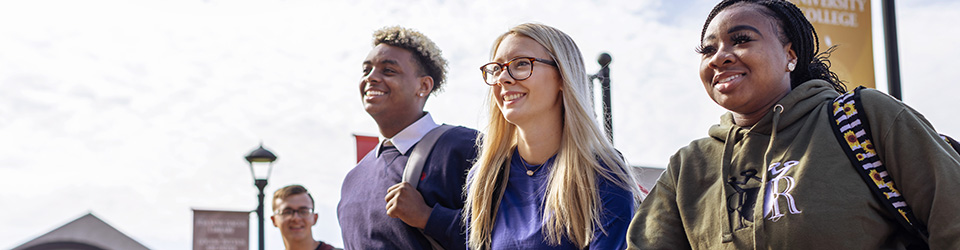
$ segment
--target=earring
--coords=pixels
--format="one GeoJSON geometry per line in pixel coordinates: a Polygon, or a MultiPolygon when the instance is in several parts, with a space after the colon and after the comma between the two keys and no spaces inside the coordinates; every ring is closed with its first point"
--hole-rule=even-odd
{"type": "Polygon", "coordinates": [[[419,93],[419,96],[422,97],[424,96],[424,93],[419,93]]]}
{"type": "Polygon", "coordinates": [[[788,72],[792,72],[795,68],[796,64],[793,62],[789,62],[787,66],[788,72]]]}

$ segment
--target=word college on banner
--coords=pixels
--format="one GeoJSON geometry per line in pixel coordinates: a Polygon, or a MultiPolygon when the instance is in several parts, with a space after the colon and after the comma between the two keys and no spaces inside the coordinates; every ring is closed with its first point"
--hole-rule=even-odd
{"type": "Polygon", "coordinates": [[[872,38],[871,7],[869,0],[789,0],[801,9],[804,14],[814,27],[819,37],[820,43],[820,52],[825,51],[832,46],[837,46],[836,50],[829,56],[831,68],[847,85],[847,89],[852,89],[859,85],[871,88],[875,88],[874,68],[872,38]]]}

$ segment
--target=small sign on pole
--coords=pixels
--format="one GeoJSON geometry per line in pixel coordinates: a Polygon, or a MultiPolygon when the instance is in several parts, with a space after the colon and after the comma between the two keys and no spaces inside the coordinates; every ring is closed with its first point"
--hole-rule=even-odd
{"type": "Polygon", "coordinates": [[[249,232],[250,212],[224,211],[202,210],[194,209],[193,246],[193,250],[249,250],[249,232]]]}

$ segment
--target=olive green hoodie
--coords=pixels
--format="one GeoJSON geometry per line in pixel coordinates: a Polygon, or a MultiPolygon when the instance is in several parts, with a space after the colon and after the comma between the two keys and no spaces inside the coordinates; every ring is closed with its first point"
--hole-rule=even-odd
{"type": "MultiPolygon", "coordinates": [[[[748,128],[735,126],[731,112],[721,116],[721,123],[710,128],[709,137],[700,139],[681,149],[672,157],[669,165],[640,207],[628,231],[629,249],[902,249],[905,241],[918,240],[907,235],[895,219],[872,194],[869,188],[853,167],[836,138],[828,115],[837,94],[826,81],[812,80],[797,86],[756,124],[748,128]]],[[[960,249],[960,199],[954,195],[960,188],[960,156],[941,140],[922,115],[898,101],[876,90],[864,90],[861,98],[880,157],[919,219],[928,225],[931,249],[960,249]]]]}

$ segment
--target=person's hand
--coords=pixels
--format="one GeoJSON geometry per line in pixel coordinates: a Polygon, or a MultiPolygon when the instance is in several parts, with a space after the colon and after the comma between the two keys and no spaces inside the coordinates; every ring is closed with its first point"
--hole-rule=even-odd
{"type": "Polygon", "coordinates": [[[385,198],[387,215],[393,218],[398,218],[408,225],[421,229],[425,228],[427,222],[432,211],[432,207],[426,205],[421,194],[414,188],[410,184],[405,182],[401,182],[390,187],[385,198]]]}

